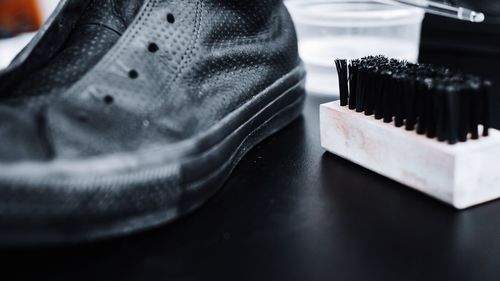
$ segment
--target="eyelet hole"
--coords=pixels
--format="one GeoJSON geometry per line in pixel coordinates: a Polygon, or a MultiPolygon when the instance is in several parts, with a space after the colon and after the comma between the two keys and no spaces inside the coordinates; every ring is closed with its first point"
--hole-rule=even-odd
{"type": "Polygon", "coordinates": [[[139,75],[139,73],[135,70],[130,70],[128,76],[129,74],[129,78],[133,79],[137,79],[139,75]]]}
{"type": "Polygon", "coordinates": [[[159,49],[158,45],[155,43],[150,43],[148,46],[148,51],[152,53],[156,53],[159,49]]]}
{"type": "Polygon", "coordinates": [[[172,24],[175,23],[175,16],[173,14],[169,13],[168,15],[167,13],[167,19],[168,23],[172,24]]]}
{"type": "Polygon", "coordinates": [[[114,99],[113,96],[107,95],[103,98],[103,100],[105,104],[110,105],[114,103],[114,99]]]}

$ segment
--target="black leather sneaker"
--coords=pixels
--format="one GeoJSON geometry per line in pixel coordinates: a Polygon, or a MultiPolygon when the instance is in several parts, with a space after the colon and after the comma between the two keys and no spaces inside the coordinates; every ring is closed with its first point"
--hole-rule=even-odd
{"type": "MultiPolygon", "coordinates": [[[[298,56],[296,35],[289,15],[281,0],[145,0],[133,21],[101,59],[65,90],[41,99],[45,94],[41,91],[29,98],[29,106],[22,110],[11,106],[0,107],[0,152],[0,242],[5,243],[73,242],[126,234],[166,223],[196,209],[220,188],[240,159],[256,144],[288,124],[301,114],[304,97],[304,69],[298,56]]],[[[60,34],[67,37],[71,36],[73,29],[60,34]]],[[[58,56],[53,54],[46,64],[58,56]]]]}

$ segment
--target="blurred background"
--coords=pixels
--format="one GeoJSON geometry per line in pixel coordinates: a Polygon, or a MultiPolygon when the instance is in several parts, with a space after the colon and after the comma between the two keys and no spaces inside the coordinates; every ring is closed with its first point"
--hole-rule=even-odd
{"type": "MultiPolygon", "coordinates": [[[[459,0],[445,1],[449,4],[465,7],[486,13],[486,20],[482,23],[470,23],[427,14],[418,9],[382,4],[369,0],[286,0],[298,30],[301,56],[305,62],[309,73],[307,87],[309,94],[337,95],[336,78],[333,60],[338,57],[350,59],[363,56],[380,54],[401,59],[444,65],[454,69],[481,75],[491,79],[497,90],[500,83],[500,71],[496,70],[500,62],[500,0],[459,0]]],[[[0,0],[0,69],[6,67],[20,50],[28,43],[36,31],[57,5],[60,0],[0,0]]],[[[493,112],[500,106],[500,97],[492,102],[493,112]]],[[[495,124],[500,125],[500,117],[495,115],[495,124]]]]}
{"type": "Polygon", "coordinates": [[[36,31],[52,12],[60,0],[0,0],[0,68],[6,67],[14,57],[31,39],[36,31]]]}

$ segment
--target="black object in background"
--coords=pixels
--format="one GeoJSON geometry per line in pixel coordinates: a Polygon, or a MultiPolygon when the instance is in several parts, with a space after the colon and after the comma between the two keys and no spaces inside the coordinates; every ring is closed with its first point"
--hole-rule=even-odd
{"type": "MultiPolygon", "coordinates": [[[[500,71],[498,71],[500,64],[500,1],[490,0],[464,0],[460,1],[454,1],[456,4],[476,10],[484,12],[486,16],[485,23],[471,23],[430,15],[426,15],[423,26],[420,62],[430,62],[444,65],[459,70],[480,75],[492,80],[494,89],[494,93],[500,93],[500,71]]],[[[491,104],[491,108],[493,123],[494,127],[500,128],[500,94],[495,94],[491,104]]]]}

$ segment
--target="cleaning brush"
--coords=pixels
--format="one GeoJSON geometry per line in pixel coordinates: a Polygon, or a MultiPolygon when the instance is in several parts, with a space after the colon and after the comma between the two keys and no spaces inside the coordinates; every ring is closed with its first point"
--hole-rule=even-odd
{"type": "Polygon", "coordinates": [[[500,171],[495,163],[500,156],[500,133],[491,127],[489,106],[492,93],[492,83],[477,76],[452,71],[447,68],[424,64],[419,64],[378,56],[370,56],[349,61],[341,59],[335,61],[339,79],[340,100],[321,106],[321,124],[322,144],[325,149],[369,169],[412,187],[453,205],[458,208],[464,208],[500,197],[500,171]]]}
{"type": "Polygon", "coordinates": [[[469,135],[471,139],[479,139],[479,126],[482,125],[482,136],[488,136],[490,123],[489,104],[491,92],[491,82],[472,75],[454,73],[448,69],[425,64],[420,65],[379,56],[374,56],[352,61],[348,64],[347,60],[335,60],[339,77],[341,106],[348,106],[352,109],[388,123],[393,122],[396,127],[403,127],[407,130],[413,130],[430,138],[436,138],[440,141],[447,141],[451,144],[467,141],[469,135]]]}

